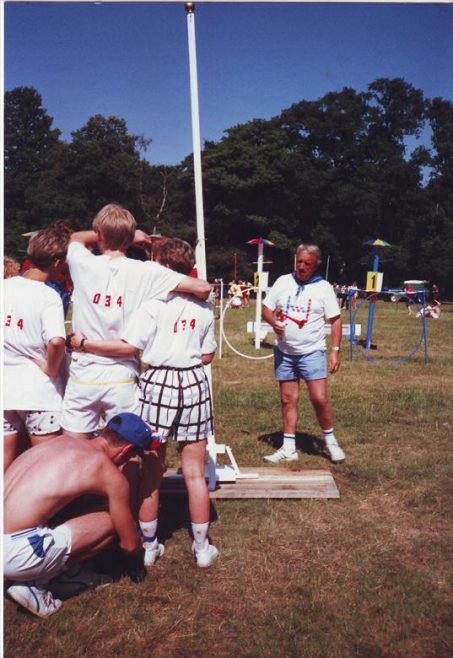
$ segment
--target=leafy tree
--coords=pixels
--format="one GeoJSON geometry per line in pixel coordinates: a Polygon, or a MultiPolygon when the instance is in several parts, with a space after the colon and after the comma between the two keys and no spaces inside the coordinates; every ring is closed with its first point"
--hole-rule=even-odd
{"type": "Polygon", "coordinates": [[[432,281],[437,283],[447,295],[451,295],[453,291],[453,261],[452,257],[453,249],[453,103],[435,97],[431,102],[428,109],[428,115],[432,131],[433,154],[431,161],[432,173],[426,192],[430,203],[425,215],[425,220],[421,228],[421,240],[418,254],[421,258],[424,276],[432,281]]]}
{"type": "Polygon", "coordinates": [[[49,221],[49,217],[46,213],[46,203],[51,197],[50,187],[54,163],[65,146],[59,141],[60,131],[52,128],[53,120],[42,106],[42,97],[33,87],[19,87],[5,93],[4,115],[5,119],[4,154],[5,188],[5,248],[7,253],[20,257],[24,254],[26,243],[21,234],[41,227],[49,221]]]}
{"type": "MultiPolygon", "coordinates": [[[[381,78],[372,82],[363,93],[350,88],[328,93],[315,101],[299,101],[269,120],[256,119],[227,129],[219,142],[207,142],[202,153],[205,216],[209,275],[231,279],[234,252],[239,257],[240,276],[251,278],[254,256],[246,241],[259,236],[270,239],[276,246],[271,252],[271,279],[291,267],[293,249],[302,241],[316,241],[329,258],[330,277],[341,281],[362,280],[370,259],[365,240],[379,236],[394,245],[382,257],[387,285],[393,285],[410,276],[427,278],[446,288],[453,277],[451,254],[453,247],[453,115],[451,102],[438,98],[426,102],[421,92],[401,78],[381,78]],[[417,137],[429,121],[432,132],[432,149],[420,147],[408,154],[406,146],[407,137],[417,137]]],[[[6,201],[5,230],[10,248],[18,233],[36,228],[58,217],[77,218],[88,224],[101,206],[114,200],[129,207],[145,230],[183,237],[196,245],[196,227],[193,160],[190,154],[177,167],[152,166],[142,157],[150,141],[129,133],[123,118],[95,116],[73,134],[69,145],[61,141],[34,88],[18,88],[5,97],[5,181],[6,201]]]]}
{"type": "Polygon", "coordinates": [[[142,196],[142,168],[140,149],[146,148],[149,143],[141,137],[129,134],[125,120],[114,116],[106,117],[96,114],[80,129],[72,133],[72,141],[69,146],[69,155],[65,167],[67,183],[66,188],[67,194],[77,200],[80,214],[90,220],[103,205],[112,202],[123,204],[136,216],[145,219],[142,196]]]}

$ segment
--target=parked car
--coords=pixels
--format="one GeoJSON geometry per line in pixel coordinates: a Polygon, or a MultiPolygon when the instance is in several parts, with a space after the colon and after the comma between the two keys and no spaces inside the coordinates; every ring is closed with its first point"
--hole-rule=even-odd
{"type": "MultiPolygon", "coordinates": [[[[382,290],[387,294],[382,295],[384,300],[392,302],[407,301],[406,288],[407,286],[411,286],[415,293],[425,292],[425,300],[429,299],[429,282],[425,280],[405,280],[400,288],[391,288],[382,290]]],[[[421,296],[417,294],[416,295],[415,301],[421,301],[421,296]]]]}

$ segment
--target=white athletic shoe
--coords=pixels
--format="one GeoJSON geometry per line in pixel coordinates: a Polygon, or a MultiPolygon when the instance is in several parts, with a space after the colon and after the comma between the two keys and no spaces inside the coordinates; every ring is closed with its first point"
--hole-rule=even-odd
{"type": "Polygon", "coordinates": [[[338,444],[336,439],[330,437],[325,440],[324,452],[328,456],[332,463],[340,463],[346,460],[346,456],[342,448],[338,444]]]}
{"type": "Polygon", "coordinates": [[[270,463],[289,462],[293,461],[297,461],[299,458],[297,451],[291,453],[287,453],[282,447],[271,455],[265,456],[263,458],[264,461],[270,463]]]}
{"type": "Polygon", "coordinates": [[[76,564],[73,565],[50,581],[49,588],[53,594],[64,599],[78,594],[87,589],[92,589],[105,587],[112,584],[113,580],[110,576],[96,572],[76,564]]]}
{"type": "Polygon", "coordinates": [[[216,559],[219,555],[219,550],[213,545],[209,543],[208,548],[200,552],[195,550],[195,541],[192,545],[192,551],[196,561],[198,567],[205,568],[211,566],[216,559]]]}
{"type": "Polygon", "coordinates": [[[150,566],[154,565],[157,560],[162,557],[165,551],[164,545],[157,542],[155,546],[145,548],[145,552],[144,561],[145,566],[150,566]]]}
{"type": "Polygon", "coordinates": [[[15,601],[34,615],[43,618],[50,616],[59,610],[63,604],[61,600],[53,598],[52,593],[31,583],[21,583],[17,582],[7,589],[7,594],[15,601]]]}

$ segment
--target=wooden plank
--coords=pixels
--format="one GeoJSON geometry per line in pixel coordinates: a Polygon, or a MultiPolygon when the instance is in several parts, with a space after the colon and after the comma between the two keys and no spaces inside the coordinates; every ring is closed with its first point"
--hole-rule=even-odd
{"type": "MultiPolygon", "coordinates": [[[[210,497],[214,499],[255,498],[289,498],[293,499],[314,498],[335,499],[341,497],[331,472],[327,470],[320,470],[288,469],[276,467],[244,467],[242,471],[258,473],[260,477],[251,479],[238,479],[232,483],[219,483],[216,490],[210,492],[210,497]]],[[[173,477],[178,474],[176,469],[169,469],[164,476],[161,486],[161,495],[171,497],[181,497],[187,495],[183,479],[173,477]]]]}

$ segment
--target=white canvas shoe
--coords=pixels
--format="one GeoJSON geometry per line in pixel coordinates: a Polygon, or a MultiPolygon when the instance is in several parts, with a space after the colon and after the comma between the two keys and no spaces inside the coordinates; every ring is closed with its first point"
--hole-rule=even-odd
{"type": "Polygon", "coordinates": [[[282,447],[272,454],[267,456],[264,456],[263,459],[265,462],[272,463],[286,462],[297,461],[299,458],[297,451],[291,453],[287,453],[282,447]]]}
{"type": "Polygon", "coordinates": [[[157,560],[162,557],[165,551],[164,545],[157,543],[151,547],[146,547],[145,550],[144,562],[145,566],[150,566],[154,565],[157,560]]]}
{"type": "Polygon", "coordinates": [[[192,545],[192,551],[194,555],[198,567],[205,568],[211,566],[216,559],[219,555],[219,552],[217,548],[211,544],[208,545],[208,548],[201,552],[197,552],[195,548],[195,542],[192,545]]]}
{"type": "Polygon", "coordinates": [[[50,616],[59,610],[63,604],[62,600],[54,599],[51,592],[36,586],[32,582],[24,583],[17,582],[7,589],[7,594],[20,605],[36,616],[43,618],[50,616]]]}
{"type": "Polygon", "coordinates": [[[346,457],[345,453],[339,445],[336,439],[330,437],[325,440],[324,452],[328,456],[332,463],[340,463],[345,461],[346,457]]]}

